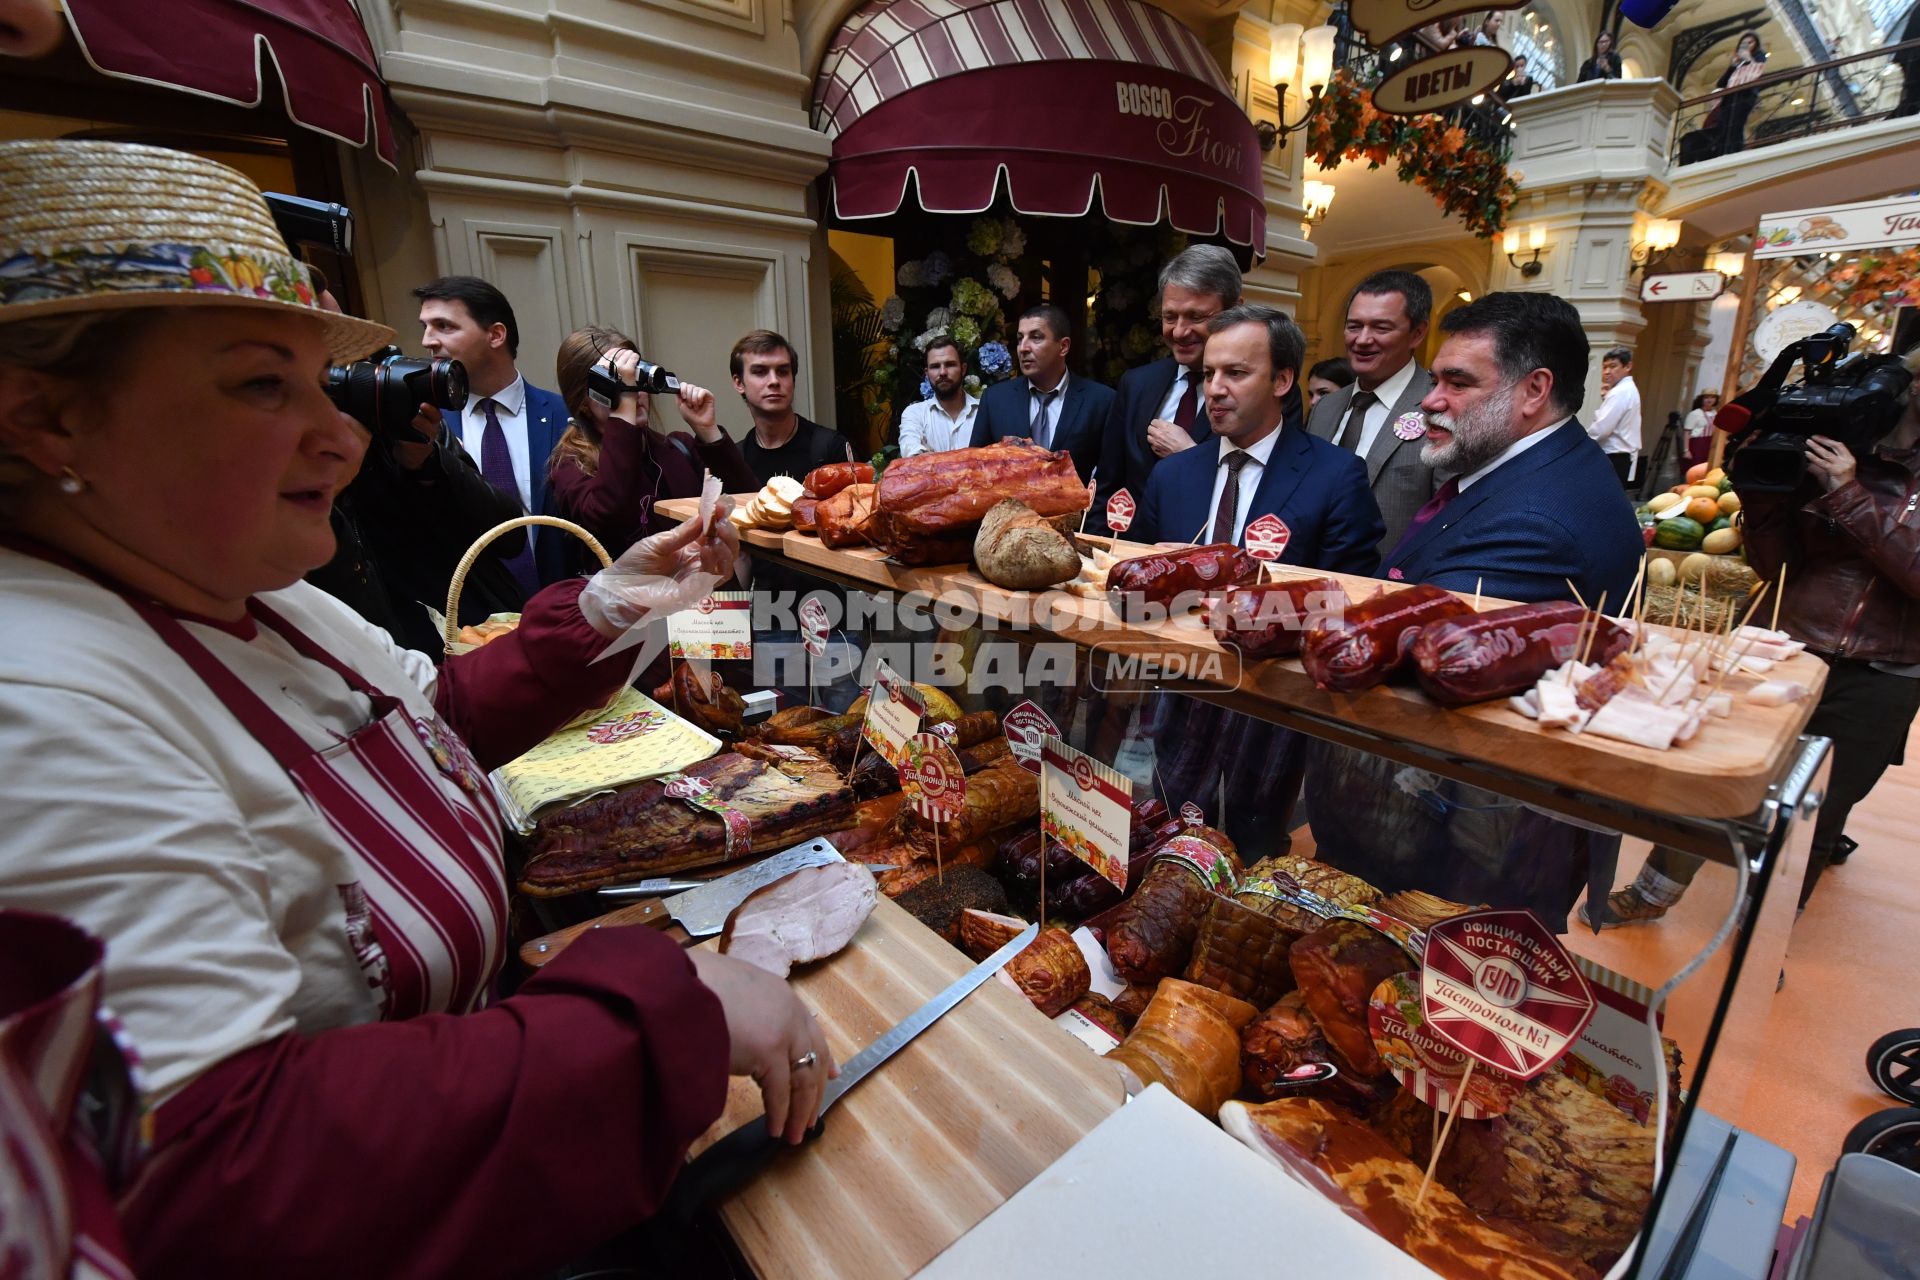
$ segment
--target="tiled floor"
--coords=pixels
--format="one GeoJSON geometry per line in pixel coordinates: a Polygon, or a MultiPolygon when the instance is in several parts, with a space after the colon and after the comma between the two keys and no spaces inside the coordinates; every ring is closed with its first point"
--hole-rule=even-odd
{"type": "MultiPolygon", "coordinates": [[[[1914,971],[1920,920],[1920,731],[1909,740],[1909,764],[1891,771],[1849,821],[1849,833],[1861,846],[1846,864],[1825,874],[1808,908],[1794,925],[1783,988],[1773,1000],[1759,1043],[1754,1080],[1737,1124],[1795,1153],[1799,1166],[1786,1220],[1811,1213],[1823,1177],[1837,1159],[1845,1133],[1861,1118],[1897,1104],[1874,1088],[1865,1070],[1865,1052],[1875,1039],[1893,1030],[1920,1026],[1920,979],[1914,971]]],[[[1728,900],[1729,890],[1703,873],[1693,892],[1661,922],[1608,932],[1596,940],[1582,930],[1575,948],[1634,977],[1672,971],[1709,936],[1728,900]]],[[[1646,848],[1630,846],[1618,880],[1631,880],[1646,848]]]]}

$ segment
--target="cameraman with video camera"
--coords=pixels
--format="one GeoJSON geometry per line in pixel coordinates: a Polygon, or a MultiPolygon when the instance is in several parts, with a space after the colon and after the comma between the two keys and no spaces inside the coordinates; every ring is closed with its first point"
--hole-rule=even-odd
{"type": "MultiPolygon", "coordinates": [[[[1920,347],[1900,359],[1859,354],[1841,359],[1854,331],[1843,324],[1801,344],[1808,372],[1805,383],[1779,391],[1792,352],[1783,353],[1760,386],[1721,411],[1717,424],[1738,433],[1729,471],[1742,502],[1743,542],[1748,562],[1763,582],[1785,582],[1777,626],[1829,664],[1825,686],[1805,732],[1833,741],[1831,775],[1818,815],[1799,905],[1804,909],[1825,867],[1844,862],[1857,845],[1844,834],[1851,808],[1866,797],[1888,767],[1903,763],[1906,740],[1920,706],[1920,400],[1910,386],[1920,367],[1920,347]]],[[[1678,900],[1700,865],[1697,858],[1658,848],[1632,884],[1608,896],[1600,913],[1583,907],[1582,916],[1597,929],[1658,920],[1678,900]]]]}

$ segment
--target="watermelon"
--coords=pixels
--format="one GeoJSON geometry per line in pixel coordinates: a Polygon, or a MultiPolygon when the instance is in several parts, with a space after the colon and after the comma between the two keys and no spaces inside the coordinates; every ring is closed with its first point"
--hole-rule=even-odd
{"type": "Polygon", "coordinates": [[[1723,515],[1714,520],[1707,530],[1708,533],[1732,527],[1731,519],[1727,516],[1723,515]]]}
{"type": "Polygon", "coordinates": [[[1654,545],[1659,548],[1690,551],[1698,549],[1708,530],[1699,522],[1684,516],[1661,521],[1655,533],[1654,545]]]}

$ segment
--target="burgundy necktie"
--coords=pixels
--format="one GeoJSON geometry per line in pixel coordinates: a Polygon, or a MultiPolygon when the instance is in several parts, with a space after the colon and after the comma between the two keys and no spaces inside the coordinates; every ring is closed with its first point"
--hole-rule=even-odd
{"type": "MultiPolygon", "coordinates": [[[[488,398],[481,401],[486,420],[482,439],[481,468],[484,478],[496,488],[518,501],[520,490],[504,430],[498,419],[495,400],[488,398]]],[[[533,553],[533,530],[529,528],[524,546],[519,553],[503,561],[526,596],[530,596],[540,588],[533,553]]]]}
{"type": "Polygon", "coordinates": [[[1238,480],[1242,468],[1253,459],[1251,454],[1244,450],[1233,450],[1221,460],[1227,472],[1208,543],[1234,542],[1238,515],[1238,480]]]}
{"type": "Polygon", "coordinates": [[[1386,558],[1385,563],[1392,564],[1423,527],[1433,520],[1442,510],[1458,496],[1460,490],[1459,479],[1455,477],[1447,481],[1416,513],[1400,540],[1386,558]]]}
{"type": "Polygon", "coordinates": [[[1189,370],[1184,373],[1185,386],[1182,395],[1176,406],[1174,417],[1175,425],[1187,431],[1192,435],[1198,413],[1198,392],[1199,376],[1196,371],[1189,370]]]}

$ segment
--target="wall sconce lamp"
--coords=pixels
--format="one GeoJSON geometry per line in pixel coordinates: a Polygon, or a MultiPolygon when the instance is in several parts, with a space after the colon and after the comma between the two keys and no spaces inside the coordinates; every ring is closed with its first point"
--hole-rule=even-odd
{"type": "Polygon", "coordinates": [[[1745,264],[1745,254],[1738,251],[1721,251],[1712,255],[1708,268],[1730,279],[1739,277],[1743,272],[1745,264]]]}
{"type": "Polygon", "coordinates": [[[1336,194],[1335,187],[1323,181],[1309,179],[1303,185],[1303,234],[1310,237],[1310,229],[1324,221],[1336,194]]]}
{"type": "Polygon", "coordinates": [[[1672,219],[1653,219],[1648,222],[1639,244],[1635,245],[1630,253],[1631,264],[1630,275],[1650,271],[1662,264],[1679,242],[1682,226],[1680,221],[1672,219]]]}
{"type": "Polygon", "coordinates": [[[1539,259],[1545,243],[1545,228],[1538,223],[1527,228],[1527,242],[1532,255],[1525,262],[1520,261],[1517,256],[1520,246],[1520,232],[1518,228],[1508,228],[1504,233],[1502,247],[1511,265],[1517,269],[1524,278],[1531,279],[1539,275],[1543,268],[1539,259]]]}
{"type": "Polygon", "coordinates": [[[1265,121],[1256,122],[1255,129],[1263,152],[1271,151],[1290,134],[1306,127],[1320,106],[1323,92],[1331,80],[1336,28],[1325,24],[1305,31],[1298,23],[1285,23],[1273,28],[1270,58],[1269,77],[1276,89],[1278,125],[1265,121]],[[1306,83],[1309,93],[1305,111],[1296,122],[1289,124],[1285,119],[1287,88],[1294,83],[1306,83]]]}

